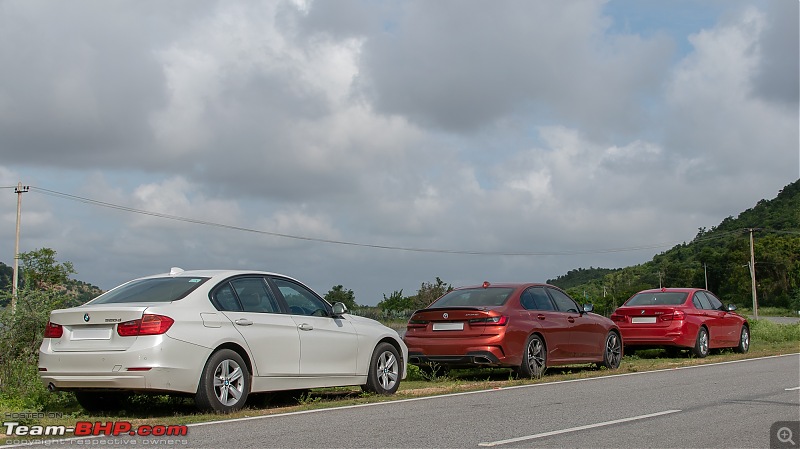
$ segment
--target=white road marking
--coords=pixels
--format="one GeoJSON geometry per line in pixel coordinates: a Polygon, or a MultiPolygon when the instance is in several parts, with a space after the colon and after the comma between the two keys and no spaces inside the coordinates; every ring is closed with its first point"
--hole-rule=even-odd
{"type": "Polygon", "coordinates": [[[785,391],[789,391],[800,390],[800,387],[796,387],[792,388],[786,388],[785,391]]]}
{"type": "Polygon", "coordinates": [[[593,424],[570,428],[536,434],[491,442],[483,442],[478,444],[478,446],[485,447],[491,447],[506,444],[513,443],[535,439],[567,433],[589,429],[617,424],[632,421],[650,418],[679,412],[682,410],[667,410],[667,411],[621,419],[593,424]]]}

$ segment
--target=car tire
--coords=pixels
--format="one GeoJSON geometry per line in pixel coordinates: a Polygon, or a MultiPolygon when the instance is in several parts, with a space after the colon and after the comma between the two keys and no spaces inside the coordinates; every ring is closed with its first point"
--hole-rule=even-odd
{"type": "Polygon", "coordinates": [[[385,395],[390,395],[395,393],[399,386],[402,369],[402,363],[397,350],[394,346],[385,342],[378,344],[373,352],[370,362],[367,378],[367,383],[361,387],[365,391],[385,395]]]}
{"type": "Polygon", "coordinates": [[[597,365],[600,367],[605,367],[608,369],[616,369],[620,366],[622,355],[622,345],[620,336],[615,331],[610,331],[606,337],[603,356],[603,362],[597,365]]]}
{"type": "Polygon", "coordinates": [[[75,391],[74,393],[77,401],[87,412],[117,411],[121,409],[130,394],[126,392],[102,391],[75,391]]]}
{"type": "Polygon", "coordinates": [[[701,358],[708,356],[709,352],[709,335],[707,329],[704,327],[700,327],[697,337],[695,345],[692,350],[692,352],[696,357],[701,358]]]}
{"type": "Polygon", "coordinates": [[[542,339],[539,335],[533,334],[527,340],[523,352],[522,363],[517,370],[518,377],[531,378],[541,378],[546,369],[547,357],[547,353],[545,345],[542,339]]]}
{"type": "Polygon", "coordinates": [[[738,346],[734,350],[735,352],[740,353],[744,353],[748,352],[750,344],[750,335],[749,328],[743,324],[740,334],[740,338],[738,346]]]}
{"type": "Polygon", "coordinates": [[[241,409],[245,404],[251,387],[250,373],[242,357],[234,351],[229,349],[221,349],[210,356],[204,367],[195,397],[196,406],[202,410],[220,413],[230,413],[241,409]]]}

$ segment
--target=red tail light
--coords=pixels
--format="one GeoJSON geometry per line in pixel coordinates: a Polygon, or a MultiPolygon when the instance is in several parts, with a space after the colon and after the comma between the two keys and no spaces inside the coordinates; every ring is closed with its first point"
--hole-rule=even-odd
{"type": "Polygon", "coordinates": [[[610,318],[612,321],[619,322],[625,322],[627,321],[625,316],[622,315],[612,314],[610,318]]]}
{"type": "Polygon", "coordinates": [[[170,317],[152,314],[146,314],[140,319],[120,323],[117,327],[117,331],[118,335],[123,336],[159,335],[166,333],[174,322],[170,317]]]}
{"type": "Polygon", "coordinates": [[[426,328],[428,324],[428,321],[424,320],[418,320],[410,319],[407,325],[407,329],[424,328],[426,328]]]}
{"type": "Polygon", "coordinates": [[[63,328],[61,325],[53,323],[49,321],[48,322],[45,329],[44,338],[61,338],[63,334],[63,328]]]}
{"type": "Polygon", "coordinates": [[[661,321],[681,320],[685,319],[685,314],[686,313],[681,310],[676,310],[671,314],[667,314],[661,315],[661,321]]]}
{"type": "Polygon", "coordinates": [[[508,320],[508,316],[496,316],[490,317],[477,319],[473,319],[469,320],[470,326],[503,326],[507,324],[508,320]]]}

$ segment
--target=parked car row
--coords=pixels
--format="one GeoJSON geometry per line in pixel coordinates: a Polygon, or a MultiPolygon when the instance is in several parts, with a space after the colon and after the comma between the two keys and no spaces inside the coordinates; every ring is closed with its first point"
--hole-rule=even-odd
{"type": "Polygon", "coordinates": [[[230,270],[185,271],[174,267],[169,273],[132,280],[78,307],[52,311],[39,352],[39,376],[50,391],[73,391],[80,404],[89,411],[115,409],[128,394],[139,392],[193,396],[199,409],[227,413],[243,408],[250,394],[324,387],[360,385],[364,390],[380,394],[395,394],[409,364],[422,367],[511,367],[520,377],[540,377],[549,366],[590,363],[613,370],[619,367],[624,352],[646,347],[687,348],[702,358],[713,348],[731,347],[745,353],[750,346],[748,322],[706,289],[665,289],[641,291],[613,313],[610,319],[594,313],[591,303],[581,306],[559,287],[537,283],[481,284],[452,290],[411,316],[404,336],[374,320],[351,315],[342,303],[330,304],[312,290],[293,278],[270,272],[230,270]]]}

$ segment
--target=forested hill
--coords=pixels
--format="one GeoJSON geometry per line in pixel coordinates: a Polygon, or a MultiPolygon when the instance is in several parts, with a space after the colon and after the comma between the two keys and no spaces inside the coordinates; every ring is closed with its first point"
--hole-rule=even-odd
{"type": "MultiPolygon", "coordinates": [[[[82,304],[104,292],[100,288],[91,284],[81,281],[72,279],[68,279],[66,283],[62,288],[70,298],[67,305],[72,306],[82,304]]],[[[10,293],[13,280],[13,268],[0,262],[0,292],[6,292],[10,293]]],[[[10,298],[0,294],[0,306],[5,306],[10,298]]],[[[19,283],[20,289],[24,283],[24,278],[19,283]]]]}
{"type": "Polygon", "coordinates": [[[595,268],[571,270],[567,275],[548,281],[565,289],[576,298],[586,297],[597,305],[600,313],[607,313],[634,293],[645,288],[691,286],[708,288],[721,296],[726,303],[734,303],[741,307],[752,305],[751,280],[748,265],[750,258],[750,232],[753,232],[758,300],[760,306],[789,307],[800,311],[800,179],[784,187],[773,200],[760,200],[754,207],[741,213],[735,218],[730,216],[711,229],[701,228],[691,243],[679,245],[653,257],[652,261],[639,265],[613,270],[595,268]]]}

